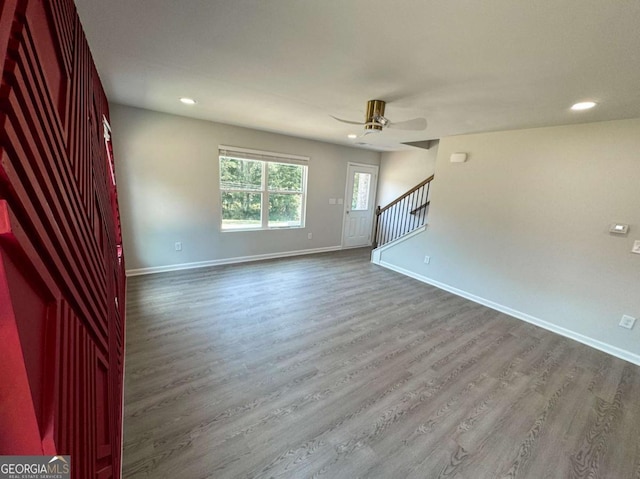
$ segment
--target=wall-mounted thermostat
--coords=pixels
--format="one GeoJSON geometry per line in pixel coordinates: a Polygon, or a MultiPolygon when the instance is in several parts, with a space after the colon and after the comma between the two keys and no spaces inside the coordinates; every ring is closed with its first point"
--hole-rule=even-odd
{"type": "Polygon", "coordinates": [[[610,227],[609,231],[612,233],[617,234],[626,234],[628,233],[629,225],[627,224],[612,224],[610,227]]]}

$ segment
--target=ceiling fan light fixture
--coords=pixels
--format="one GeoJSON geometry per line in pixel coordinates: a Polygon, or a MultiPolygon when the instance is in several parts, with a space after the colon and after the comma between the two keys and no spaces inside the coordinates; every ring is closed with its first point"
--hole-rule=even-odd
{"type": "Polygon", "coordinates": [[[383,127],[387,126],[389,122],[389,120],[383,116],[380,116],[380,115],[376,117],[375,116],[374,121],[379,124],[383,127]]]}
{"type": "Polygon", "coordinates": [[[426,129],[427,123],[426,118],[416,118],[398,122],[390,120],[384,116],[385,108],[385,102],[381,100],[368,100],[366,113],[364,122],[359,122],[343,119],[330,115],[334,119],[340,122],[353,125],[360,125],[364,127],[364,134],[379,132],[386,128],[390,128],[402,130],[412,130],[417,131],[426,129]]]}
{"type": "Polygon", "coordinates": [[[367,109],[365,119],[365,130],[370,131],[378,130],[378,131],[382,130],[384,125],[379,122],[379,118],[384,118],[384,114],[385,108],[386,103],[381,100],[369,100],[367,103],[367,109]]]}

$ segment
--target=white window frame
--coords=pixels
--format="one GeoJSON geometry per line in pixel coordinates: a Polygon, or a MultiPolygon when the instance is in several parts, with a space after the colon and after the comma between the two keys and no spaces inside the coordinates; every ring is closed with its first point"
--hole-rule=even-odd
{"type": "Polygon", "coordinates": [[[219,173],[218,183],[220,195],[220,215],[219,230],[224,233],[233,232],[297,229],[305,228],[306,218],[307,186],[309,157],[228,146],[219,145],[218,163],[219,173]],[[223,193],[246,193],[261,194],[261,227],[232,228],[223,229],[222,200],[223,193]],[[261,190],[233,189],[222,188],[221,183],[220,161],[222,157],[244,160],[260,161],[262,165],[261,190]],[[301,216],[299,225],[283,226],[269,226],[269,194],[280,194],[301,195],[301,216]],[[282,191],[269,191],[268,186],[268,163],[276,163],[302,166],[302,192],[282,191]]]}

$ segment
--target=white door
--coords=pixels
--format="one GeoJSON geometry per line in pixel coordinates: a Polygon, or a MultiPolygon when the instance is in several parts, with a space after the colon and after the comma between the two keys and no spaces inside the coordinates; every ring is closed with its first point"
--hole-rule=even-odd
{"type": "Polygon", "coordinates": [[[378,170],[377,166],[364,165],[349,163],[347,175],[343,232],[343,247],[347,248],[371,245],[372,230],[375,207],[374,207],[378,170]]]}

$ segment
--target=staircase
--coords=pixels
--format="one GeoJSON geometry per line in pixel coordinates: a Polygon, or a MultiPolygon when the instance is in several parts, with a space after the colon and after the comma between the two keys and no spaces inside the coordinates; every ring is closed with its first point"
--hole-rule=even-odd
{"type": "Polygon", "coordinates": [[[425,224],[430,202],[430,186],[434,176],[432,175],[384,207],[378,206],[376,210],[376,221],[373,245],[374,249],[385,245],[419,228],[425,224]]]}

